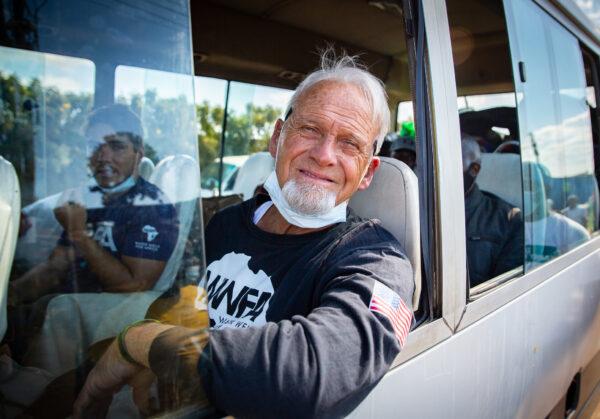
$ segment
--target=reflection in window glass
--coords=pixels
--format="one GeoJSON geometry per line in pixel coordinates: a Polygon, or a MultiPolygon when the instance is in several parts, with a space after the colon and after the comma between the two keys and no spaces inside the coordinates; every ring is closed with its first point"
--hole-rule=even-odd
{"type": "Polygon", "coordinates": [[[95,67],[91,61],[69,57],[0,47],[0,75],[2,108],[0,154],[13,163],[21,182],[22,200],[24,206],[58,192],[64,187],[75,187],[85,178],[86,168],[84,161],[85,150],[83,138],[80,129],[93,103],[95,67]]]}
{"type": "Polygon", "coordinates": [[[198,122],[198,141],[200,157],[200,164],[202,168],[202,184],[203,194],[205,190],[218,190],[219,186],[219,166],[220,146],[222,133],[227,87],[227,81],[219,79],[206,77],[195,77],[195,99],[198,122]]]}
{"type": "MultiPolygon", "coordinates": [[[[205,342],[208,323],[205,311],[196,310],[193,316],[183,314],[187,307],[201,307],[199,282],[204,270],[198,151],[188,3],[176,0],[167,6],[135,0],[70,1],[10,2],[3,5],[3,21],[13,23],[2,29],[0,52],[0,155],[15,167],[21,187],[21,217],[15,254],[8,282],[6,304],[0,307],[0,320],[7,318],[2,354],[0,376],[11,377],[0,385],[3,413],[8,416],[46,417],[51,412],[56,417],[71,417],[74,402],[91,368],[101,355],[116,349],[115,337],[131,323],[147,318],[194,328],[205,342]]],[[[151,414],[188,406],[202,407],[207,403],[195,394],[186,394],[173,387],[169,370],[155,374],[147,384],[156,390],[157,402],[151,414]],[[177,392],[177,402],[168,404],[169,396],[177,392]]],[[[125,386],[111,401],[108,417],[138,417],[142,414],[131,398],[131,387],[125,386]]]]}
{"type": "Polygon", "coordinates": [[[237,82],[230,82],[227,101],[227,121],[222,120],[224,113],[223,108],[217,101],[218,97],[214,95],[219,80],[204,78],[202,82],[210,86],[205,97],[201,89],[198,110],[201,128],[201,151],[205,152],[202,157],[203,163],[202,193],[204,197],[238,194],[248,200],[262,185],[273,167],[273,161],[268,152],[268,144],[276,120],[283,117],[284,110],[293,92],[289,90],[237,82]],[[221,161],[220,142],[215,141],[221,130],[220,122],[225,127],[223,157],[221,161]],[[252,170],[245,170],[240,177],[237,175],[250,157],[252,170]]]}
{"type": "Polygon", "coordinates": [[[581,50],[575,37],[530,2],[520,2],[512,6],[512,14],[515,20],[519,59],[527,63],[527,73],[536,75],[518,86],[523,93],[519,103],[522,132],[521,146],[523,159],[523,172],[526,260],[527,268],[534,267],[566,252],[589,238],[589,230],[595,221],[589,218],[595,211],[597,186],[595,182],[591,123],[586,91],[586,83],[581,50]],[[544,34],[543,42],[540,46],[540,34],[544,34]]]}
{"type": "Polygon", "coordinates": [[[115,74],[115,102],[126,104],[141,118],[145,133],[145,155],[156,164],[164,157],[174,154],[184,154],[193,157],[196,153],[196,145],[194,140],[195,122],[194,96],[193,76],[126,66],[117,66],[115,74]]]}
{"type": "Polygon", "coordinates": [[[448,9],[457,87],[463,163],[468,270],[470,287],[476,286],[508,272],[517,273],[523,263],[523,232],[519,145],[518,128],[507,31],[501,0],[448,1],[448,9]]]}

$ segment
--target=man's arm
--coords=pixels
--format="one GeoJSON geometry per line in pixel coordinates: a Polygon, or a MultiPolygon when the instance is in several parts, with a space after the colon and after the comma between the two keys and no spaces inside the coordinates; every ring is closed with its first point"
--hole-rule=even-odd
{"type": "Polygon", "coordinates": [[[354,252],[341,259],[335,260],[323,275],[333,277],[322,292],[316,308],[307,316],[297,316],[258,328],[212,330],[209,338],[212,360],[209,364],[202,358],[199,367],[204,383],[211,383],[206,389],[215,406],[234,416],[247,417],[337,417],[349,414],[372,389],[387,371],[401,348],[400,342],[388,317],[370,310],[369,305],[375,281],[388,286],[400,296],[410,311],[414,286],[412,272],[409,262],[392,249],[373,248],[354,252]]]}
{"type": "Polygon", "coordinates": [[[54,210],[56,219],[62,226],[69,241],[88,263],[92,272],[96,275],[104,290],[110,292],[134,292],[152,288],[164,269],[166,262],[162,260],[156,260],[127,256],[123,255],[120,261],[98,244],[95,240],[88,236],[86,229],[87,213],[84,207],[74,202],[70,202],[54,210]]]}
{"type": "Polygon", "coordinates": [[[146,259],[123,256],[120,261],[104,249],[94,240],[87,235],[85,231],[70,232],[69,237],[74,246],[88,263],[92,272],[96,275],[104,290],[110,292],[131,292],[145,290],[152,288],[164,269],[166,262],[159,260],[146,259]]]}
{"type": "MultiPolygon", "coordinates": [[[[176,327],[154,334],[151,339],[141,339],[128,334],[126,340],[128,349],[137,360],[145,361],[160,379],[166,376],[166,381],[180,388],[201,392],[203,387],[215,405],[229,414],[246,417],[293,417],[340,416],[348,414],[366,396],[385,373],[400,349],[400,343],[389,318],[368,309],[375,281],[385,284],[399,294],[409,310],[413,291],[412,272],[410,265],[403,256],[389,249],[354,252],[343,260],[337,260],[324,275],[336,275],[322,291],[318,305],[308,316],[295,316],[290,319],[256,328],[212,330],[209,337],[210,357],[201,356],[205,345],[193,343],[198,332],[176,327]]],[[[79,399],[86,400],[100,397],[99,393],[89,394],[93,388],[107,388],[103,385],[87,385],[79,399]]],[[[104,362],[91,380],[110,375],[101,368],[109,368],[104,362]]],[[[140,331],[155,326],[140,326],[140,331]]]]}
{"type": "Polygon", "coordinates": [[[46,294],[58,286],[64,279],[70,263],[74,259],[73,250],[58,244],[53,250],[48,260],[36,266],[17,279],[10,283],[9,288],[9,305],[16,305],[23,303],[31,302],[46,294]]]}
{"type": "Polygon", "coordinates": [[[498,253],[493,273],[490,278],[500,275],[510,270],[523,265],[524,255],[524,227],[520,211],[514,207],[508,214],[508,222],[506,225],[505,238],[503,245],[498,253]]]}

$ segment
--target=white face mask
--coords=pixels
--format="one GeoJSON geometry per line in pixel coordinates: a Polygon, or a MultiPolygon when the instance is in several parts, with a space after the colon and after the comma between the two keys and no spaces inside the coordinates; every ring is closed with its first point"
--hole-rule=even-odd
{"type": "Polygon", "coordinates": [[[348,202],[346,201],[336,206],[322,214],[316,215],[308,215],[302,214],[293,209],[285,198],[281,188],[280,188],[276,173],[273,171],[266,180],[264,187],[268,192],[273,203],[287,222],[298,227],[305,228],[320,228],[337,223],[346,221],[346,211],[348,202]]]}
{"type": "Polygon", "coordinates": [[[94,178],[92,178],[95,187],[98,187],[103,193],[110,194],[120,193],[126,191],[134,186],[136,182],[133,176],[130,176],[122,182],[114,186],[110,187],[102,187],[96,182],[94,178]]]}

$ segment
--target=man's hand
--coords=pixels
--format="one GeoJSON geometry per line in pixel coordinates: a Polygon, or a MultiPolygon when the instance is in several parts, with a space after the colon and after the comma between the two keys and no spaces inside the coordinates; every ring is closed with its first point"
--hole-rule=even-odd
{"type": "Polygon", "coordinates": [[[68,234],[71,234],[77,232],[86,232],[87,213],[85,207],[73,201],[70,201],[65,204],[54,209],[54,216],[68,234]]]}
{"type": "Polygon", "coordinates": [[[116,340],[109,347],[105,353],[87,377],[85,384],[74,405],[74,409],[73,413],[75,418],[83,418],[104,417],[112,400],[113,394],[120,390],[123,386],[134,379],[136,375],[144,370],[144,368],[130,363],[121,357],[116,340]]]}

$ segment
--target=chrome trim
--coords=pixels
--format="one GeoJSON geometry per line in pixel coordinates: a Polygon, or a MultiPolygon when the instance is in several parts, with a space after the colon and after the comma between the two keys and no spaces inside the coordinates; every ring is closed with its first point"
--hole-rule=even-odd
{"type": "Polygon", "coordinates": [[[469,296],[469,302],[481,297],[502,284],[507,282],[515,278],[523,276],[523,265],[518,267],[510,270],[500,275],[478,285],[470,289],[469,296]]]}
{"type": "Polygon", "coordinates": [[[452,329],[458,324],[466,303],[466,281],[467,275],[465,223],[463,191],[462,186],[462,163],[456,87],[449,26],[445,2],[437,0],[424,0],[423,5],[429,62],[431,109],[431,117],[433,124],[434,156],[437,168],[435,172],[439,229],[437,236],[440,237],[437,247],[440,252],[440,277],[442,281],[442,316],[452,329]]]}

